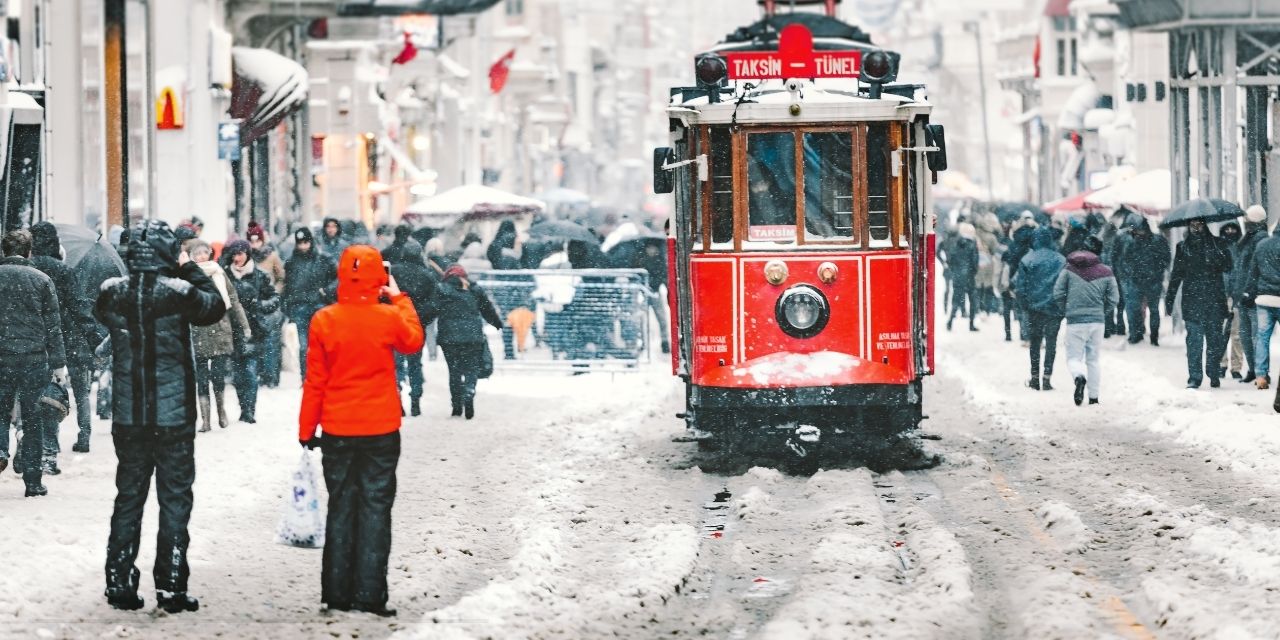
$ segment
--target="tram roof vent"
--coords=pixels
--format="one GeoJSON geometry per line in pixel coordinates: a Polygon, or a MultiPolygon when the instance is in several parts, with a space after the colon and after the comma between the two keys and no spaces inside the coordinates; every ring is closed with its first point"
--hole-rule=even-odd
{"type": "MultiPolygon", "coordinates": [[[[782,29],[791,24],[801,24],[808,28],[815,39],[846,40],[865,45],[872,45],[870,36],[857,27],[835,18],[813,13],[797,12],[768,16],[750,25],[738,29],[726,36],[721,44],[732,44],[755,43],[763,44],[776,42],[782,29]]],[[[816,48],[824,47],[816,43],[816,48]]]]}

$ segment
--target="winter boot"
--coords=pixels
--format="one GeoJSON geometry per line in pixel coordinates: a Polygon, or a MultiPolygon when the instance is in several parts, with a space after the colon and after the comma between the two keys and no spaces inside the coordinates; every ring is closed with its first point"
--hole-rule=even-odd
{"type": "Polygon", "coordinates": [[[1026,385],[1031,389],[1038,391],[1041,389],[1039,379],[1034,373],[1026,385]]]}
{"type": "Polygon", "coordinates": [[[59,468],[55,459],[47,459],[42,462],[42,474],[50,476],[56,476],[61,474],[61,470],[59,468]]]}
{"type": "Polygon", "coordinates": [[[1210,379],[1210,388],[1220,388],[1221,384],[1220,378],[1215,377],[1210,379]]]}
{"type": "Polygon", "coordinates": [[[463,415],[462,403],[458,400],[454,399],[452,402],[452,406],[451,417],[459,417],[463,415]]]}
{"type": "Polygon", "coordinates": [[[1089,405],[1095,405],[1099,404],[1099,399],[1095,398],[1091,398],[1087,401],[1089,405]]]}
{"type": "Polygon", "coordinates": [[[228,421],[226,412],[224,399],[225,395],[225,390],[219,390],[215,389],[214,394],[214,403],[217,413],[220,428],[226,428],[228,425],[228,421]]]}
{"type": "Polygon", "coordinates": [[[42,484],[38,476],[30,474],[24,474],[25,492],[25,497],[37,497],[46,496],[48,492],[47,488],[42,484]]]}
{"type": "Polygon", "coordinates": [[[211,431],[211,401],[208,393],[203,393],[198,396],[199,408],[202,420],[202,424],[198,431],[205,432],[211,431]]]}
{"type": "Polygon", "coordinates": [[[163,591],[157,591],[157,606],[166,612],[171,614],[175,614],[183,612],[194,612],[199,610],[199,603],[197,599],[192,597],[185,593],[180,592],[176,593],[170,593],[163,591]]]}
{"type": "Polygon", "coordinates": [[[114,595],[108,592],[107,599],[108,604],[113,608],[118,610],[133,611],[141,609],[145,606],[145,601],[135,593],[119,593],[114,595]]]}
{"type": "Polygon", "coordinates": [[[1155,347],[1159,347],[1159,335],[1153,332],[1150,338],[1150,344],[1155,347]]]}
{"type": "Polygon", "coordinates": [[[469,399],[465,402],[464,409],[464,416],[466,420],[470,420],[474,418],[475,413],[474,406],[474,399],[469,399]]]}
{"type": "Polygon", "coordinates": [[[1251,370],[1246,372],[1245,376],[1238,381],[1244,383],[1253,383],[1256,379],[1256,375],[1254,371],[1251,370]]]}
{"type": "Polygon", "coordinates": [[[359,612],[370,613],[384,618],[397,616],[397,610],[389,608],[384,605],[370,605],[359,603],[351,605],[350,610],[359,612]]]}
{"type": "Polygon", "coordinates": [[[256,424],[256,419],[253,412],[242,412],[240,416],[238,421],[242,423],[249,424],[256,424]]]}
{"type": "Polygon", "coordinates": [[[1280,389],[1278,389],[1274,400],[1273,401],[1273,410],[1280,414],[1280,389]]]}
{"type": "Polygon", "coordinates": [[[1086,378],[1083,376],[1076,376],[1074,379],[1075,388],[1073,397],[1074,403],[1078,406],[1082,405],[1084,399],[1086,383],[1086,378]]]}
{"type": "Polygon", "coordinates": [[[411,416],[416,417],[421,416],[421,409],[420,398],[411,398],[411,405],[410,410],[411,416]]]}
{"type": "Polygon", "coordinates": [[[1042,378],[1040,388],[1044,391],[1050,391],[1054,389],[1050,382],[1050,377],[1047,375],[1042,378]]]}
{"type": "Polygon", "coordinates": [[[76,443],[72,446],[72,451],[78,453],[88,453],[90,450],[90,429],[85,428],[79,432],[76,443]]]}
{"type": "Polygon", "coordinates": [[[1232,371],[1230,375],[1233,379],[1238,381],[1242,379],[1242,375],[1240,372],[1236,371],[1232,371]]]}

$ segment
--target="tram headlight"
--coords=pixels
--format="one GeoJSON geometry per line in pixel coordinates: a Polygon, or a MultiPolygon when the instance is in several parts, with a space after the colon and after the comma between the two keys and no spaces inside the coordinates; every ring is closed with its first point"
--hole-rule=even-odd
{"type": "Polygon", "coordinates": [[[785,262],[778,260],[772,260],[767,262],[764,268],[764,275],[766,280],[769,284],[777,286],[785,282],[789,274],[789,270],[785,262]]]}
{"type": "Polygon", "coordinates": [[[830,319],[830,308],[824,295],[817,289],[810,285],[798,285],[788,289],[779,297],[774,314],[780,327],[788,335],[798,338],[807,338],[815,336],[824,329],[830,319]]]}
{"type": "Polygon", "coordinates": [[[728,69],[726,60],[722,56],[712,53],[699,55],[695,62],[695,74],[699,86],[704,89],[709,89],[721,86],[728,78],[728,69]]]}
{"type": "Polygon", "coordinates": [[[838,274],[838,267],[832,262],[824,262],[818,266],[817,273],[819,280],[825,284],[831,284],[836,281],[838,274]]]}
{"type": "Polygon", "coordinates": [[[872,84],[882,84],[894,81],[897,75],[897,63],[896,54],[882,50],[875,50],[866,54],[861,63],[860,80],[865,83],[872,84]]]}

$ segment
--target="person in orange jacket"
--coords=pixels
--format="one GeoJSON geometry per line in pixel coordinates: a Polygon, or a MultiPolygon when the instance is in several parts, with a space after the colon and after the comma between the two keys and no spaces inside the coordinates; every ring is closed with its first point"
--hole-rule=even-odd
{"type": "Polygon", "coordinates": [[[322,566],[322,601],[330,610],[361,611],[386,616],[396,615],[388,606],[387,570],[391,541],[391,513],[396,491],[396,469],[400,453],[401,406],[396,380],[395,353],[408,354],[422,350],[425,335],[409,296],[403,294],[387,272],[378,250],[368,245],[354,245],[344,250],[339,263],[337,303],[321,309],[312,317],[298,437],[304,447],[322,447],[324,479],[329,493],[326,535],[322,566]]]}

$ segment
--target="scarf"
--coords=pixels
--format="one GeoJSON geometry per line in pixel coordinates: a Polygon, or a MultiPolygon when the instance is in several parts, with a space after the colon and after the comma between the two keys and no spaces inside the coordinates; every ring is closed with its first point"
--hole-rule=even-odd
{"type": "Polygon", "coordinates": [[[230,309],[231,305],[228,292],[225,272],[217,262],[210,260],[210,261],[198,263],[198,265],[204,273],[207,276],[213,281],[221,296],[224,303],[225,308],[230,309]]]}
{"type": "Polygon", "coordinates": [[[229,265],[229,268],[234,276],[238,279],[242,279],[251,274],[255,269],[255,264],[252,259],[245,261],[244,267],[237,267],[234,262],[229,265]]]}

